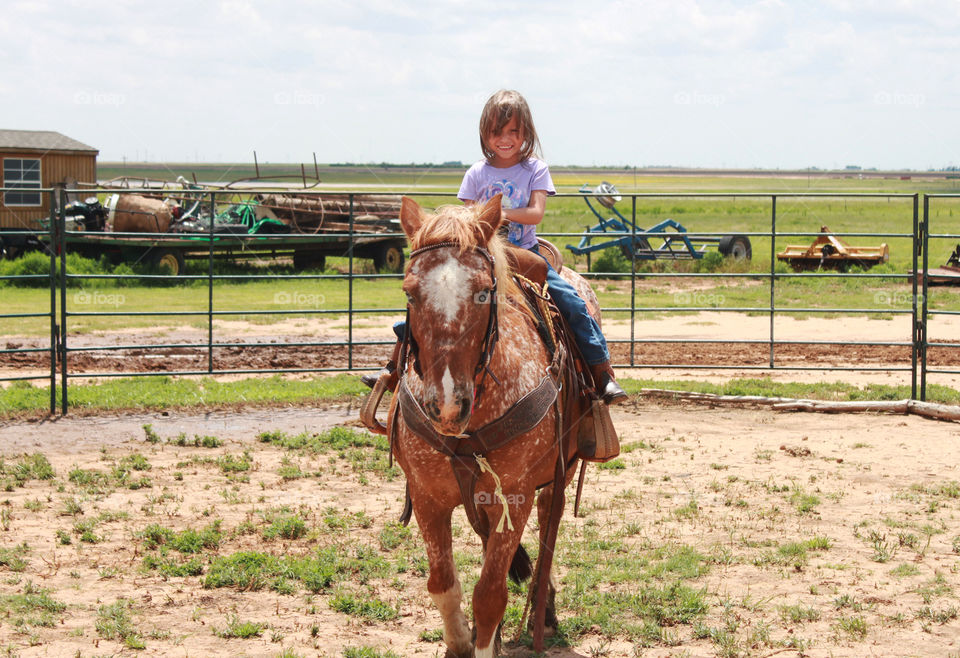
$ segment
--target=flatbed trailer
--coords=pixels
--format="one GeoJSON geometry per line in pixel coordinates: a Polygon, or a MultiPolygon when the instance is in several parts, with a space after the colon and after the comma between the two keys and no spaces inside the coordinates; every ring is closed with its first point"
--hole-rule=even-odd
{"type": "MultiPolygon", "coordinates": [[[[397,235],[387,234],[354,233],[334,233],[226,234],[222,233],[160,234],[65,231],[63,237],[69,251],[93,258],[106,256],[113,262],[144,263],[165,267],[171,274],[178,275],[184,273],[186,259],[207,259],[212,252],[214,258],[234,260],[268,258],[291,258],[296,269],[323,269],[326,256],[346,257],[350,255],[352,243],[353,257],[373,259],[376,272],[402,272],[406,241],[398,227],[397,235]]],[[[49,235],[37,234],[41,241],[49,242],[49,235]]]]}

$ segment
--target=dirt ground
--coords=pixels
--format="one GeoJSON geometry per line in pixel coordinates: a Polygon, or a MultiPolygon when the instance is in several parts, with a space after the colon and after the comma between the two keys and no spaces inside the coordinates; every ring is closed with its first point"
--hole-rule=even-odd
{"type": "MultiPolygon", "coordinates": [[[[902,385],[910,384],[911,352],[911,325],[909,315],[885,319],[854,317],[797,319],[778,315],[773,326],[775,340],[774,367],[770,370],[769,316],[703,312],[635,321],[632,330],[628,320],[607,320],[604,325],[615,364],[636,364],[637,368],[623,368],[625,376],[649,379],[700,379],[723,380],[738,376],[765,376],[786,381],[840,381],[902,385]],[[843,368],[834,371],[819,368],[843,368]]],[[[239,321],[214,321],[214,341],[228,345],[213,349],[215,370],[347,368],[352,358],[353,368],[379,369],[389,351],[386,345],[359,345],[349,354],[345,347],[328,345],[297,346],[303,343],[334,343],[348,340],[347,320],[310,318],[263,325],[239,321]]],[[[159,326],[150,330],[123,330],[70,336],[68,348],[85,350],[68,354],[69,371],[74,374],[116,372],[207,371],[207,348],[187,346],[207,343],[207,330],[184,326],[159,326]],[[165,344],[178,346],[158,349],[148,346],[165,344]]],[[[960,344],[960,317],[936,316],[928,328],[930,369],[960,371],[960,349],[945,344],[960,344]]],[[[49,375],[49,354],[42,352],[0,354],[0,376],[49,375]]],[[[392,341],[391,325],[398,317],[363,317],[352,326],[353,341],[392,341]]],[[[1,339],[8,350],[43,346],[41,339],[7,335],[1,339]]],[[[948,373],[930,373],[927,382],[960,388],[960,376],[948,373]]]]}
{"type": "MultiPolygon", "coordinates": [[[[260,432],[319,432],[335,426],[356,427],[354,405],[325,407],[88,417],[0,424],[6,490],[0,496],[0,644],[10,655],[303,656],[441,656],[440,620],[426,593],[419,533],[392,543],[384,539],[401,507],[403,478],[352,450],[306,454],[257,440],[260,432]],[[386,574],[355,575],[313,593],[300,584],[220,587],[206,586],[214,561],[246,550],[297,558],[329,547],[391,565],[386,574]],[[145,529],[158,525],[178,532],[220,523],[220,543],[199,553],[202,574],[164,576],[147,558],[184,561],[189,557],[148,544],[145,529]],[[269,514],[294,510],[307,525],[303,536],[268,538],[269,514]],[[40,453],[50,462],[52,479],[9,480],[28,456],[40,453]],[[352,596],[386,602],[394,613],[379,619],[342,608],[352,596]],[[248,640],[228,637],[240,621],[262,625],[248,640]],[[217,437],[209,446],[177,445],[177,438],[217,437]],[[45,617],[36,602],[39,592],[58,603],[45,617]],[[101,480],[127,463],[126,480],[101,480]],[[230,470],[223,465],[244,461],[249,470],[230,470]]],[[[573,519],[569,503],[558,556],[559,616],[571,625],[586,614],[575,584],[592,570],[604,575],[597,591],[637,597],[653,584],[677,578],[701,595],[708,609],[692,623],[664,623],[657,640],[638,633],[630,615],[570,632],[569,645],[549,649],[547,656],[960,656],[960,448],[958,424],[905,416],[778,413],[765,408],[711,407],[641,399],[616,409],[613,415],[625,447],[620,468],[589,469],[582,518],[573,519]],[[696,572],[673,576],[646,570],[666,546],[698,558],[696,572]],[[610,564],[636,558],[624,575],[606,577],[610,564]]],[[[467,593],[477,575],[479,546],[459,512],[454,546],[467,593]]],[[[533,655],[521,646],[509,645],[508,656],[533,655]]]]}

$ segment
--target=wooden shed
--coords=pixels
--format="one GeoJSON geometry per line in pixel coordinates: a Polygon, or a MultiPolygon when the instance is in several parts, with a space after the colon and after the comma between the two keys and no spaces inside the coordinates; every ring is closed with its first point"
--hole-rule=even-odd
{"type": "Polygon", "coordinates": [[[78,182],[96,182],[96,149],[55,131],[0,130],[0,159],[2,163],[2,176],[0,188],[16,188],[0,193],[0,228],[34,229],[39,227],[38,219],[49,217],[50,209],[49,195],[33,190],[60,186],[75,187],[78,182]]]}

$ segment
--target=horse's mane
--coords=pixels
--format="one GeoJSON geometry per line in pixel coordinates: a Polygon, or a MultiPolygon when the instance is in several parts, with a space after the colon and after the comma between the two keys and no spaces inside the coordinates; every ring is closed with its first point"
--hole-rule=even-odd
{"type": "Polygon", "coordinates": [[[520,292],[506,257],[507,241],[499,232],[494,234],[489,243],[484,244],[480,224],[476,218],[483,206],[477,205],[471,207],[452,205],[445,205],[437,208],[436,213],[423,213],[421,226],[411,240],[412,250],[443,242],[450,242],[458,244],[462,253],[478,247],[487,249],[494,258],[494,272],[497,279],[501,296],[505,294],[510,298],[519,298],[520,292]]]}

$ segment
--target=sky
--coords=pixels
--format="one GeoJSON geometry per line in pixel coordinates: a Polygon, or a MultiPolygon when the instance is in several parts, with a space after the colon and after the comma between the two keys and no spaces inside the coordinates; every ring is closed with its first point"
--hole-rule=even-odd
{"type": "Polygon", "coordinates": [[[754,168],[828,168],[931,169],[960,165],[960,0],[661,0],[609,1],[321,0],[76,1],[5,1],[0,17],[0,129],[55,130],[99,149],[101,161],[252,162],[254,150],[260,162],[305,162],[408,163],[472,162],[481,158],[477,124],[483,104],[499,88],[517,89],[528,99],[548,164],[562,166],[754,168]]]}

